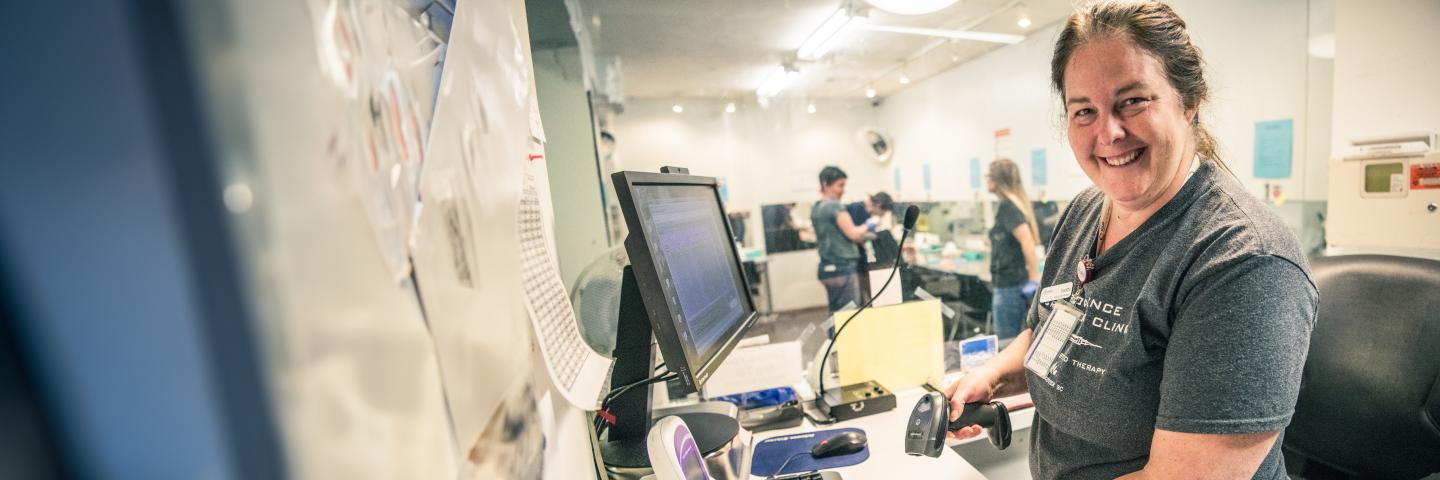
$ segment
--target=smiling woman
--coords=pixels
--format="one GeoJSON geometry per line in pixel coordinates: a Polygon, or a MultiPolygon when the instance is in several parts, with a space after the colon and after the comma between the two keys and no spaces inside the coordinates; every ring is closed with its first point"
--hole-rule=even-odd
{"type": "MultiPolygon", "coordinates": [[[[1292,233],[1226,169],[1199,117],[1208,93],[1199,50],[1191,43],[1185,22],[1163,2],[1100,1],[1072,15],[1058,37],[1052,60],[1052,83],[1065,107],[1067,137],[1078,164],[1095,186],[1079,194],[1059,220],[1040,283],[1043,288],[1012,345],[981,368],[947,389],[953,405],[986,400],[1002,384],[1028,384],[1036,407],[1030,468],[1034,478],[1287,478],[1278,439],[1293,413],[1318,299],[1306,259],[1292,233]],[[1094,409],[1100,403],[1122,408],[1094,409]]],[[[977,431],[962,429],[957,436],[973,436],[977,431]]]]}
{"type": "Polygon", "coordinates": [[[1104,249],[1130,232],[1177,193],[1196,159],[1213,162],[1228,171],[1217,152],[1215,141],[1203,124],[1199,112],[1210,96],[1200,53],[1191,41],[1185,23],[1165,4],[1103,4],[1091,16],[1074,15],[1057,40],[1051,66],[1051,83],[1066,106],[1067,137],[1083,171],[1115,203],[1104,249]]]}

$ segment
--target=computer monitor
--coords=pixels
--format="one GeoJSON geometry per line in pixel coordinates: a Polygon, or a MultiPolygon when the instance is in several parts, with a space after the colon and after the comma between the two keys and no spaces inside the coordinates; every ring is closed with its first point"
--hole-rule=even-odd
{"type": "Polygon", "coordinates": [[[667,367],[676,374],[688,391],[698,391],[758,318],[714,178],[669,173],[619,172],[611,176],[629,233],[625,246],[654,337],[667,367]]]}

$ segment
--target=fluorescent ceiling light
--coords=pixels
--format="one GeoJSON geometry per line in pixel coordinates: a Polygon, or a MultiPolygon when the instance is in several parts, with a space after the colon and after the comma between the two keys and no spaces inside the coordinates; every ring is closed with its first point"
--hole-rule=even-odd
{"type": "Polygon", "coordinates": [[[873,86],[866,86],[864,93],[867,98],[873,98],[877,95],[877,91],[875,90],[873,86]]]}
{"type": "Polygon", "coordinates": [[[760,84],[756,91],[757,97],[764,98],[768,98],[777,94],[787,86],[794,77],[798,76],[798,72],[789,70],[782,66],[776,66],[769,71],[760,84]]]}
{"type": "Polygon", "coordinates": [[[734,102],[730,102],[726,104],[725,108],[725,112],[728,113],[732,113],[736,112],[736,105],[734,102]]]}
{"type": "Polygon", "coordinates": [[[1017,25],[1021,28],[1028,28],[1032,23],[1028,16],[1022,15],[1017,21],[1017,25]]]}
{"type": "Polygon", "coordinates": [[[916,15],[932,13],[938,11],[956,3],[959,0],[866,0],[866,2],[875,7],[888,12],[904,15],[916,15]]]}
{"type": "Polygon", "coordinates": [[[1026,38],[1021,35],[953,30],[936,29],[912,27],[875,25],[865,25],[865,29],[873,31],[930,36],[1008,44],[1017,44],[1026,38]]]}
{"type": "Polygon", "coordinates": [[[846,33],[863,20],[864,17],[851,16],[847,8],[841,7],[832,14],[802,43],[797,52],[797,57],[804,60],[815,60],[822,57],[831,50],[846,33]]]}
{"type": "Polygon", "coordinates": [[[677,113],[681,113],[684,111],[683,106],[679,105],[680,104],[676,104],[672,106],[672,112],[677,113]]]}

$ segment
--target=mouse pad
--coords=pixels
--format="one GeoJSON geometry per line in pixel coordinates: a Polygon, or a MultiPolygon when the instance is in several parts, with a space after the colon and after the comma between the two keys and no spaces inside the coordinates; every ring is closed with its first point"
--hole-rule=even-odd
{"type": "Polygon", "coordinates": [[[753,449],[751,475],[768,476],[817,470],[830,469],[855,465],[867,460],[870,455],[868,444],[860,451],[852,454],[835,456],[822,459],[815,459],[808,454],[814,446],[823,440],[846,431],[852,431],[864,434],[864,430],[859,428],[842,428],[836,429],[795,434],[771,438],[760,442],[753,449]],[[804,453],[791,459],[782,472],[775,472],[786,460],[797,453],[804,453]]]}

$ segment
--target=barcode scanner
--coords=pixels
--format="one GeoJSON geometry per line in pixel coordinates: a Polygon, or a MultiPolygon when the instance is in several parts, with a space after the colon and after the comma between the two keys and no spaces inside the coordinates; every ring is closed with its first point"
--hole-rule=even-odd
{"type": "Polygon", "coordinates": [[[929,392],[922,397],[913,409],[906,429],[905,448],[907,454],[915,456],[923,455],[938,458],[944,445],[945,434],[972,425],[978,425],[987,429],[990,441],[997,449],[1004,450],[1011,444],[1012,429],[1008,412],[1004,404],[999,402],[985,402],[967,403],[956,421],[948,421],[950,403],[941,392],[929,392]]]}

